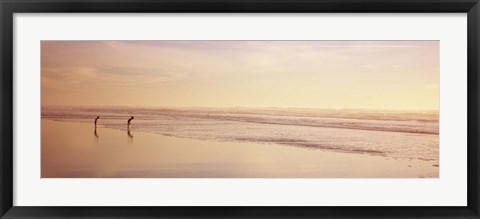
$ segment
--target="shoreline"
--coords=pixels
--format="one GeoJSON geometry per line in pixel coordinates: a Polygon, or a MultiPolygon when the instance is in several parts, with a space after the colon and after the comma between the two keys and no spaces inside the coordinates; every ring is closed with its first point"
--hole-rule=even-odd
{"type": "MultiPolygon", "coordinates": [[[[225,119],[225,121],[236,122],[241,122],[255,124],[277,125],[294,126],[305,127],[320,128],[324,128],[346,130],[372,131],[377,132],[384,132],[403,133],[407,134],[430,135],[434,135],[438,136],[439,134],[438,129],[436,132],[424,131],[419,131],[397,130],[385,130],[373,127],[347,127],[339,125],[333,125],[327,126],[329,125],[307,124],[289,124],[278,122],[277,123],[273,122],[249,121],[238,120],[232,119],[225,119]]],[[[316,119],[346,119],[362,121],[412,121],[410,120],[383,120],[367,119],[363,119],[343,117],[319,117],[301,116],[297,116],[300,117],[316,119]]],[[[45,118],[42,117],[42,119],[45,119],[57,121],[64,121],[61,119],[56,120],[56,117],[45,118]]],[[[183,116],[189,118],[199,118],[194,116],[183,116]]],[[[428,121],[426,122],[438,123],[438,121],[428,121]]],[[[419,121],[418,119],[414,121],[419,121]]],[[[156,134],[161,134],[160,132],[156,134]]],[[[221,120],[223,119],[218,119],[221,120]]]]}
{"type": "MultiPolygon", "coordinates": [[[[326,152],[338,153],[357,154],[385,157],[393,159],[416,159],[424,161],[436,161],[436,159],[426,158],[395,157],[388,156],[383,152],[372,150],[364,149],[366,150],[348,150],[323,148],[312,146],[308,144],[302,145],[302,142],[292,143],[283,143],[272,141],[263,141],[253,142],[246,140],[237,139],[237,141],[230,140],[197,138],[189,136],[185,136],[172,134],[168,134],[152,131],[142,131],[142,130],[138,132],[156,134],[168,137],[191,139],[195,140],[204,141],[222,142],[251,144],[272,145],[302,148],[312,150],[318,150],[326,152]]],[[[334,127],[303,126],[308,127],[322,129],[324,130],[329,129],[334,129],[345,131],[357,131],[362,132],[366,134],[374,132],[375,133],[384,133],[388,134],[392,133],[399,134],[405,134],[421,136],[427,136],[434,135],[438,136],[438,134],[424,133],[414,133],[397,131],[377,130],[337,127],[334,127]]],[[[74,120],[70,119],[65,120],[53,118],[41,118],[47,120],[61,122],[75,122],[85,124],[90,124],[90,122],[83,119],[74,120]]],[[[103,128],[107,128],[115,130],[127,131],[127,128],[121,128],[111,127],[112,124],[104,125],[100,124],[103,128]]],[[[265,123],[268,125],[277,125],[281,126],[285,124],[277,124],[265,123]]],[[[243,123],[258,124],[262,124],[264,123],[248,122],[243,123]]],[[[438,160],[437,163],[438,166],[438,160]]]]}
{"type": "Polygon", "coordinates": [[[99,126],[95,131],[93,125],[84,122],[62,121],[42,118],[42,178],[200,178],[422,178],[438,178],[438,167],[431,166],[439,163],[428,161],[421,161],[353,153],[335,152],[318,149],[308,149],[286,145],[238,142],[221,142],[177,137],[149,132],[136,132],[134,128],[129,132],[107,127],[99,126]]]}

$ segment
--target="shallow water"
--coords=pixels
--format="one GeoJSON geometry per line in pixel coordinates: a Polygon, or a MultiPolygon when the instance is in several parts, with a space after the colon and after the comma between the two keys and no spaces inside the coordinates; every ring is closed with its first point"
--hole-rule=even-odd
{"type": "Polygon", "coordinates": [[[295,109],[273,108],[145,108],[118,107],[42,107],[42,118],[64,121],[72,121],[92,123],[96,116],[100,116],[99,126],[122,130],[126,130],[126,121],[131,115],[136,116],[131,125],[138,131],[156,133],[168,136],[205,140],[215,142],[243,142],[265,144],[273,144],[327,151],[363,154],[386,157],[438,161],[438,111],[382,111],[348,110],[295,109]]]}
{"type": "Polygon", "coordinates": [[[132,127],[130,131],[107,128],[103,127],[93,128],[92,124],[75,122],[64,122],[42,119],[41,178],[416,178],[423,177],[434,178],[438,177],[438,168],[435,161],[431,161],[403,159],[393,159],[386,157],[363,154],[336,152],[320,150],[310,150],[300,147],[292,147],[287,145],[269,144],[261,144],[246,142],[222,142],[165,136],[158,134],[141,132],[132,127]]]}

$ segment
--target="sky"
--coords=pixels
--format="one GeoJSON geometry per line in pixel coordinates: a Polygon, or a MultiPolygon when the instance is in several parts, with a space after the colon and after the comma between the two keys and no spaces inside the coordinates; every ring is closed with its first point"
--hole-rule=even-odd
{"type": "Polygon", "coordinates": [[[42,106],[62,105],[77,106],[127,106],[150,107],[257,107],[371,109],[412,110],[438,110],[439,98],[439,41],[41,41],[41,50],[42,106]]]}

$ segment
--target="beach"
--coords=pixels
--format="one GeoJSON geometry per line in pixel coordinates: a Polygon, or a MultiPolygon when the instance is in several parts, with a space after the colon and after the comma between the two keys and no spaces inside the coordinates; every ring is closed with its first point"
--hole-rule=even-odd
{"type": "Polygon", "coordinates": [[[143,40],[139,41],[107,40],[49,40],[41,42],[41,57],[42,177],[49,178],[124,178],[438,178],[440,174],[439,91],[439,41],[424,41],[292,40],[143,40]]]}
{"type": "Polygon", "coordinates": [[[101,124],[95,129],[92,121],[88,122],[74,121],[55,121],[51,119],[42,118],[41,178],[437,178],[439,173],[438,159],[422,159],[391,157],[381,154],[343,151],[337,152],[330,150],[316,148],[300,147],[285,144],[271,143],[256,143],[244,141],[215,141],[207,138],[199,139],[184,137],[177,137],[144,131],[134,123],[129,131],[124,128],[111,128],[101,124]]]}

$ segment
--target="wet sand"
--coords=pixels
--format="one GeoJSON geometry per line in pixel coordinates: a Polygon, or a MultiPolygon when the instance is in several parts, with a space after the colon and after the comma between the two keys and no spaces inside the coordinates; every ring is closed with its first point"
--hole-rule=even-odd
{"type": "Polygon", "coordinates": [[[166,136],[159,134],[136,132],[133,125],[130,132],[106,128],[100,126],[95,130],[93,124],[83,123],[54,121],[42,119],[41,172],[42,178],[196,178],[417,178],[421,177],[438,178],[438,168],[436,161],[428,161],[404,159],[393,159],[387,157],[348,153],[341,153],[274,144],[265,144],[218,142],[166,136]]]}

